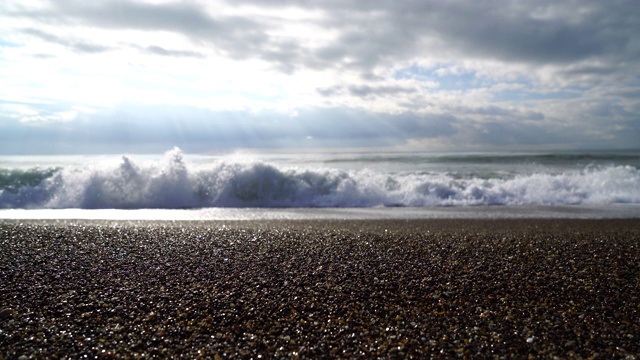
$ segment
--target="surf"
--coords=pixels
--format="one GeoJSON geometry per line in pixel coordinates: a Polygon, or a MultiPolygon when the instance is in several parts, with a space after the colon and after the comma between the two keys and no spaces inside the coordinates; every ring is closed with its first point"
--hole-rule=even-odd
{"type": "Polygon", "coordinates": [[[134,156],[122,156],[116,161],[90,161],[52,167],[20,169],[0,168],[0,209],[185,209],[223,207],[234,208],[285,208],[308,207],[332,208],[369,207],[409,207],[515,205],[565,205],[640,204],[640,172],[636,166],[619,164],[588,164],[581,168],[567,166],[564,170],[558,163],[552,167],[532,166],[523,171],[504,171],[504,159],[495,160],[499,165],[487,167],[486,162],[475,166],[464,165],[465,172],[425,167],[406,165],[407,158],[383,158],[377,166],[367,166],[372,157],[353,157],[350,166],[337,167],[335,158],[328,157],[315,163],[271,162],[259,158],[221,157],[208,161],[190,162],[179,149],[173,149],[154,159],[140,159],[134,156]],[[398,162],[405,163],[400,169],[394,165],[398,162]]]}

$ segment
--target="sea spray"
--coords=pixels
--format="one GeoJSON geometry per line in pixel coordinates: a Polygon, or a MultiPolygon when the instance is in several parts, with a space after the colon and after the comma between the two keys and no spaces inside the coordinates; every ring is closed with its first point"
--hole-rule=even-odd
{"type": "Polygon", "coordinates": [[[118,161],[86,162],[79,164],[61,164],[57,167],[21,169],[1,169],[0,174],[0,208],[27,208],[139,209],[146,208],[168,209],[222,207],[323,207],[332,208],[392,206],[407,207],[495,205],[583,205],[629,203],[640,204],[640,172],[637,166],[626,164],[638,160],[634,157],[609,159],[551,156],[528,157],[529,164],[517,158],[492,155],[447,157],[406,155],[378,156],[355,154],[348,157],[326,155],[310,162],[277,159],[273,161],[238,157],[220,157],[192,162],[177,148],[159,157],[143,160],[135,156],[122,156],[118,161]]]}

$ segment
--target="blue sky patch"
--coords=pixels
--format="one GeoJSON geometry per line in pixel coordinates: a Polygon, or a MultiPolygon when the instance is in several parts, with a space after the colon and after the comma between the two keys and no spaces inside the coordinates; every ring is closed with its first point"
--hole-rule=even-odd
{"type": "Polygon", "coordinates": [[[424,82],[430,81],[437,82],[439,85],[438,89],[451,91],[458,90],[467,90],[486,86],[485,81],[478,78],[475,71],[466,71],[458,75],[450,74],[439,74],[438,71],[442,69],[446,69],[450,66],[439,66],[432,68],[424,68],[415,64],[410,67],[398,70],[393,75],[394,79],[413,79],[424,82]]]}
{"type": "Polygon", "coordinates": [[[0,39],[0,47],[3,47],[14,48],[20,47],[23,46],[17,43],[10,42],[2,39],[0,39]]]}

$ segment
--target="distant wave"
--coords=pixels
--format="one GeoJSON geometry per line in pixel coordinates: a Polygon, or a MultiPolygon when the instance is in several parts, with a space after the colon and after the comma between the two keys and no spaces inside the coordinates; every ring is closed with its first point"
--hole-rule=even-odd
{"type": "Polygon", "coordinates": [[[162,160],[154,162],[140,162],[125,156],[118,165],[86,164],[82,167],[20,170],[0,170],[0,208],[42,208],[129,209],[152,208],[257,207],[362,207],[391,206],[410,207],[481,205],[544,205],[640,203],[640,172],[637,167],[626,165],[588,166],[581,170],[573,170],[560,173],[540,173],[522,174],[507,178],[460,177],[455,174],[415,172],[394,173],[366,170],[342,170],[331,168],[286,168],[259,161],[220,160],[212,164],[195,166],[187,163],[178,148],[166,153],[162,160]]]}
{"type": "Polygon", "coordinates": [[[329,163],[357,162],[364,163],[393,162],[402,163],[461,164],[512,164],[531,163],[551,165],[555,164],[565,165],[569,162],[584,164],[618,164],[622,163],[636,165],[640,165],[640,155],[637,150],[624,152],[586,152],[574,153],[570,152],[562,153],[504,153],[494,154],[454,153],[446,155],[438,155],[419,153],[415,154],[407,153],[392,153],[352,156],[338,157],[326,162],[329,163]]]}

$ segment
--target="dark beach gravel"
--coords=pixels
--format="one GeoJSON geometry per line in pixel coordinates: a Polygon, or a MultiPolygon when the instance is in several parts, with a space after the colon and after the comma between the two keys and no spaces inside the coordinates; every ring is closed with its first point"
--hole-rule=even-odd
{"type": "Polygon", "coordinates": [[[479,358],[640,358],[640,220],[496,220],[192,222],[0,221],[0,359],[50,358],[291,358],[479,358]]]}

